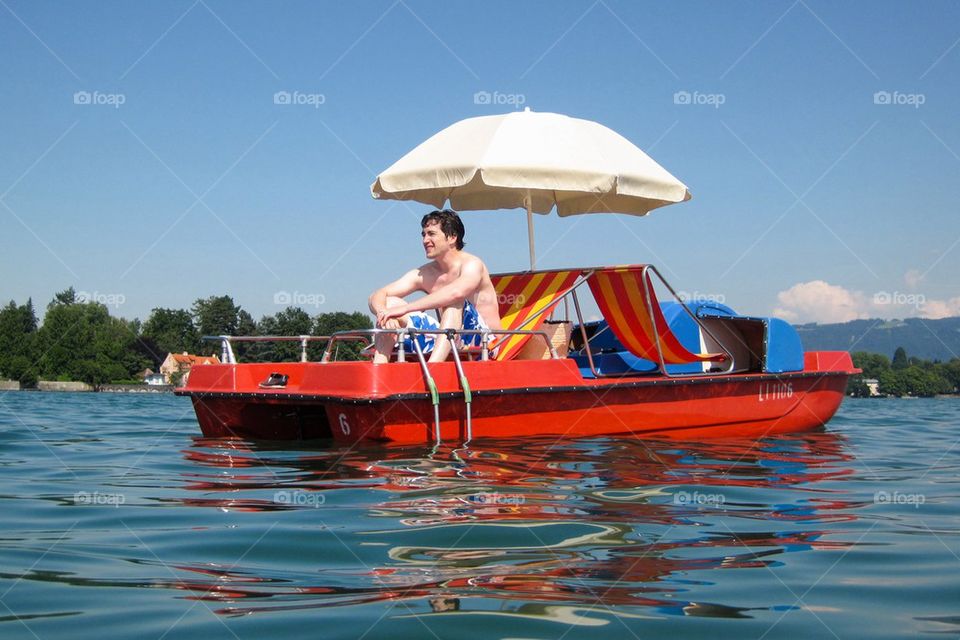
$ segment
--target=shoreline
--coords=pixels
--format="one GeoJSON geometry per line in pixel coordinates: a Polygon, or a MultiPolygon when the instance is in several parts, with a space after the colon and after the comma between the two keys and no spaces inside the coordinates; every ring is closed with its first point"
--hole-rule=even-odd
{"type": "Polygon", "coordinates": [[[39,381],[37,388],[24,388],[14,381],[14,384],[5,384],[0,387],[0,393],[14,391],[36,393],[126,393],[151,394],[172,393],[175,385],[118,384],[105,384],[95,386],[80,382],[48,381],[39,381]]]}

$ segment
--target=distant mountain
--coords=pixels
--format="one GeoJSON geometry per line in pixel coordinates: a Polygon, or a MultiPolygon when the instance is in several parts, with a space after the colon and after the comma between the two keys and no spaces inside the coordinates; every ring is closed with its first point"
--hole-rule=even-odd
{"type": "Polygon", "coordinates": [[[931,360],[947,361],[953,358],[960,358],[960,316],[936,320],[911,318],[903,320],[859,320],[836,324],[809,324],[797,326],[805,350],[830,350],[863,351],[882,354],[891,359],[897,347],[903,346],[908,356],[931,360]]]}

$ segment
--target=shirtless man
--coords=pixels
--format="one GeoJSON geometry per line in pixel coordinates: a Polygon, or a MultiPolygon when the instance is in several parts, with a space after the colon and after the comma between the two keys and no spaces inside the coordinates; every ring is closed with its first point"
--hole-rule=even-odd
{"type": "MultiPolygon", "coordinates": [[[[376,327],[384,329],[398,329],[402,327],[454,329],[488,328],[494,330],[502,328],[498,310],[497,295],[485,264],[477,257],[463,251],[464,226],[458,215],[450,210],[429,212],[421,221],[423,247],[430,262],[408,272],[399,279],[379,289],[369,296],[369,308],[376,316],[376,327]],[[417,291],[422,291],[428,294],[412,302],[406,302],[403,298],[417,291]],[[440,323],[424,312],[434,309],[440,310],[440,323]]],[[[419,338],[421,345],[431,348],[429,362],[445,361],[450,351],[449,340],[444,336],[425,336],[419,338]]],[[[377,335],[373,363],[387,363],[396,338],[389,334],[377,335]]],[[[463,336],[463,343],[480,345],[480,336],[463,336]]],[[[406,349],[413,350],[412,343],[406,349]]]]}

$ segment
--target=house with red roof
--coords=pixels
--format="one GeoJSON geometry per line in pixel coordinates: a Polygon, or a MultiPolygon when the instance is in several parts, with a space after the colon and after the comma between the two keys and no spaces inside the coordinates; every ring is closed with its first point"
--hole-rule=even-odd
{"type": "Polygon", "coordinates": [[[180,377],[179,384],[186,384],[191,368],[197,364],[219,364],[220,360],[216,355],[206,356],[200,356],[184,352],[180,354],[168,353],[160,368],[160,372],[163,376],[167,384],[174,382],[174,377],[179,374],[180,377]]]}

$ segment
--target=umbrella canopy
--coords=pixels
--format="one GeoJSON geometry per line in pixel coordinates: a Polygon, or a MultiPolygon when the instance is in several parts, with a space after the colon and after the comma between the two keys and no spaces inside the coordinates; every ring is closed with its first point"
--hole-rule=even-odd
{"type": "Polygon", "coordinates": [[[446,128],[419,145],[378,176],[371,189],[374,198],[414,200],[442,208],[448,200],[451,207],[460,210],[480,210],[522,208],[527,209],[531,251],[531,269],[534,264],[532,213],[547,214],[555,207],[560,216],[593,213],[617,213],[644,215],[655,208],[691,199],[687,187],[624,137],[598,123],[552,113],[526,111],[465,119],[446,128]]]}

